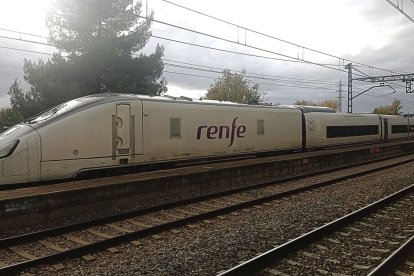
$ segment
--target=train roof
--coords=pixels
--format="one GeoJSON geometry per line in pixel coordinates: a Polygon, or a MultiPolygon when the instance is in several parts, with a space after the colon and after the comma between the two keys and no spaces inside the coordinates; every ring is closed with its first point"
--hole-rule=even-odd
{"type": "Polygon", "coordinates": [[[285,109],[298,110],[298,107],[293,106],[267,105],[252,105],[233,102],[225,101],[212,100],[202,99],[197,99],[181,96],[173,96],[169,95],[157,96],[139,95],[135,95],[139,100],[146,101],[174,102],[173,101],[181,103],[197,104],[212,105],[221,106],[219,105],[236,106],[244,107],[263,108],[270,108],[285,109]]]}
{"type": "Polygon", "coordinates": [[[332,108],[320,106],[309,106],[297,105],[293,105],[293,106],[301,109],[304,113],[315,112],[333,113],[336,113],[336,110],[332,108]]]}
{"type": "Polygon", "coordinates": [[[119,100],[119,96],[115,94],[98,94],[96,95],[91,95],[79,98],[60,104],[49,109],[45,111],[35,115],[22,122],[25,124],[39,124],[69,112],[77,109],[81,109],[87,106],[94,105],[100,103],[104,101],[110,101],[119,100]]]}
{"type": "Polygon", "coordinates": [[[138,95],[132,94],[108,93],[103,93],[101,94],[95,94],[86,96],[69,101],[53,107],[45,111],[31,117],[22,122],[23,124],[32,125],[39,127],[67,114],[75,111],[79,111],[89,107],[106,103],[128,101],[144,101],[167,102],[174,102],[194,104],[215,105],[240,106],[248,107],[263,108],[298,109],[291,106],[275,106],[253,105],[242,104],[224,101],[206,100],[191,99],[191,98],[181,96],[177,97],[167,95],[161,96],[138,95]]]}

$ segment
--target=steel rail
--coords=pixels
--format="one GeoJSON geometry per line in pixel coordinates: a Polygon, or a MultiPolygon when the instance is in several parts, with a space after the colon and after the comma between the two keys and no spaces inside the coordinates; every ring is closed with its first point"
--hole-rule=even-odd
{"type": "MultiPolygon", "coordinates": [[[[113,245],[129,241],[138,238],[168,230],[199,221],[225,214],[245,208],[311,190],[344,180],[349,179],[350,175],[346,175],[323,181],[307,186],[263,197],[221,208],[200,214],[147,228],[137,231],[120,235],[112,238],[96,242],[70,249],[66,251],[39,258],[34,260],[30,260],[0,268],[0,274],[16,273],[30,267],[40,264],[54,262],[109,247],[113,245]]],[[[156,211],[177,207],[207,199],[228,195],[233,193],[270,185],[287,180],[269,180],[254,186],[245,187],[213,195],[203,196],[179,202],[166,204],[161,206],[151,207],[146,209],[123,213],[117,215],[50,229],[33,233],[7,238],[0,240],[0,246],[5,247],[19,243],[34,241],[45,236],[56,236],[70,231],[74,231],[98,225],[105,224],[119,220],[156,211]]],[[[352,174],[352,177],[356,177],[409,162],[413,161],[411,159],[398,162],[352,174]]],[[[321,174],[321,172],[315,172],[300,176],[289,177],[289,181],[321,174]]],[[[341,170],[337,168],[335,169],[329,169],[327,173],[341,170]]],[[[377,163],[379,160],[362,162],[363,163],[377,163]]],[[[354,164],[346,167],[350,168],[361,165],[354,164]]],[[[383,158],[385,160],[391,158],[383,158]]]]}
{"type": "Polygon", "coordinates": [[[333,221],[281,245],[253,258],[226,271],[218,273],[218,276],[248,275],[258,271],[264,268],[271,263],[276,261],[284,257],[288,254],[301,248],[310,243],[320,239],[328,234],[333,232],[358,219],[410,193],[414,192],[414,183],[412,185],[397,192],[389,196],[375,202],[369,205],[351,213],[333,221]]]}
{"type": "MultiPolygon", "coordinates": [[[[408,156],[413,153],[408,153],[390,157],[386,157],[372,161],[366,161],[334,168],[287,177],[279,179],[273,179],[257,182],[254,184],[221,192],[205,195],[183,200],[137,210],[125,212],[109,216],[76,223],[68,225],[60,226],[20,235],[0,239],[0,249],[18,243],[27,242],[47,236],[56,236],[66,232],[75,231],[90,227],[111,223],[129,218],[163,210],[174,208],[202,201],[233,194],[286,182],[299,180],[301,179],[320,175],[361,166],[385,161],[390,159],[408,156]]],[[[340,177],[313,185],[281,193],[281,197],[283,197],[313,189],[336,182],[348,179],[349,175],[340,177]]],[[[379,170],[390,168],[414,161],[414,158],[399,162],[361,172],[352,174],[352,178],[375,172],[379,170]]]]}
{"type": "Polygon", "coordinates": [[[411,238],[400,247],[391,255],[367,275],[370,276],[378,276],[387,275],[393,272],[393,269],[414,250],[414,236],[411,237],[411,238]]]}

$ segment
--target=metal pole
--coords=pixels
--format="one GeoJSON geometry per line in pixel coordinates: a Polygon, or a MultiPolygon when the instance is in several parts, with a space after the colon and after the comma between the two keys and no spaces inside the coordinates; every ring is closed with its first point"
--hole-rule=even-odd
{"type": "Polygon", "coordinates": [[[345,69],[348,69],[348,113],[352,113],[352,79],[352,63],[348,63],[345,67],[345,69]]]}

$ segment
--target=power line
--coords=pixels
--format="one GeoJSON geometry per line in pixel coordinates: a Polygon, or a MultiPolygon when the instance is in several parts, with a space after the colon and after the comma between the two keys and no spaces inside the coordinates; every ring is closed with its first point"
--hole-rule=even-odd
{"type": "MultiPolygon", "coordinates": [[[[395,4],[391,1],[389,0],[385,0],[396,9],[407,18],[413,23],[414,23],[414,19],[410,17],[407,13],[404,12],[402,5],[401,5],[401,8],[400,8],[397,0],[397,4],[395,4]]],[[[400,3],[402,4],[402,2],[400,3]]]]}
{"type": "MultiPolygon", "coordinates": [[[[272,57],[246,53],[229,50],[203,45],[187,42],[159,36],[155,35],[149,35],[149,36],[163,40],[187,45],[202,48],[218,51],[229,53],[258,58],[269,59],[271,60],[284,61],[302,63],[308,64],[315,65],[338,71],[345,73],[347,72],[347,71],[335,68],[318,63],[316,63],[308,61],[294,60],[289,60],[277,58],[272,57]]],[[[279,54],[271,51],[263,50],[270,53],[285,56],[281,54],[279,54]]],[[[251,47],[259,50],[261,48],[255,48],[257,47],[249,46],[251,47]]],[[[363,76],[365,75],[357,74],[353,75],[363,76]]],[[[286,56],[284,57],[288,57],[291,58],[293,57],[286,56]]]]}
{"type": "Polygon", "coordinates": [[[372,68],[383,71],[393,73],[397,72],[372,66],[361,63],[348,59],[317,50],[295,43],[266,34],[246,27],[241,26],[237,24],[221,19],[193,9],[175,3],[167,0],[160,0],[167,3],[178,7],[192,12],[218,21],[238,28],[241,28],[247,31],[269,38],[297,47],[301,49],[308,50],[320,54],[324,55],[340,60],[347,61],[351,63],[372,68]]]}
{"type": "MultiPolygon", "coordinates": [[[[286,86],[289,87],[305,88],[333,90],[325,87],[318,87],[306,85],[303,85],[307,83],[323,84],[327,84],[331,85],[331,82],[325,81],[310,80],[304,79],[293,78],[283,77],[287,79],[285,80],[276,79],[261,77],[257,76],[266,76],[274,77],[276,76],[253,73],[251,73],[246,77],[252,78],[268,80],[273,81],[277,81],[296,84],[300,81],[301,85],[291,86],[286,86]],[[255,74],[256,76],[251,76],[255,74]]],[[[0,46],[0,48],[20,51],[24,52],[28,52],[41,54],[48,55],[52,55],[54,54],[36,51],[21,49],[10,47],[0,46]]],[[[189,74],[174,72],[164,70],[164,72],[169,73],[191,76],[209,78],[216,79],[211,77],[189,74]]],[[[213,68],[223,70],[223,68],[213,67],[206,66],[172,60],[169,61],[178,63],[189,64],[202,67],[213,68]]],[[[198,68],[186,67],[182,69],[188,69],[208,72],[217,73],[222,73],[221,71],[205,70],[198,68]]],[[[260,83],[263,85],[273,85],[275,84],[264,83],[260,83]]],[[[242,72],[237,70],[229,70],[235,72],[242,72]]],[[[355,89],[363,89],[361,88],[355,87],[355,89]]],[[[166,63],[167,67],[170,64],[166,63]]],[[[30,42],[29,40],[24,42],[30,42]]],[[[283,85],[277,85],[280,86],[285,86],[283,85]]]]}
{"type": "Polygon", "coordinates": [[[196,47],[202,48],[219,51],[229,53],[247,56],[251,57],[267,59],[280,61],[284,61],[296,63],[303,63],[302,61],[290,60],[283,59],[266,56],[259,55],[246,53],[229,50],[212,47],[193,43],[182,41],[169,38],[157,36],[155,35],[148,35],[150,36],[154,38],[155,38],[172,42],[177,43],[183,44],[196,47]]]}
{"type": "MultiPolygon", "coordinates": [[[[184,44],[196,47],[206,48],[207,49],[221,51],[236,54],[245,55],[247,56],[274,60],[290,62],[299,63],[311,63],[298,60],[283,59],[265,56],[251,54],[240,52],[211,47],[182,41],[176,40],[169,38],[153,35],[147,35],[150,37],[173,42],[178,43],[184,44]]],[[[8,39],[25,42],[39,44],[48,46],[55,47],[54,45],[47,43],[40,42],[18,38],[8,37],[4,36],[0,36],[0,38],[8,39]]],[[[33,36],[41,37],[43,37],[42,36],[19,32],[20,31],[7,30],[7,31],[16,33],[21,34],[25,34],[33,36]]],[[[323,63],[322,66],[324,66],[323,63]]]]}
{"type": "MultiPolygon", "coordinates": [[[[238,54],[256,57],[268,59],[279,60],[292,62],[296,62],[303,63],[299,60],[289,60],[279,59],[271,57],[262,56],[239,52],[222,49],[201,45],[186,42],[182,41],[174,40],[167,38],[151,35],[153,37],[166,40],[185,44],[210,49],[238,54]]],[[[306,85],[294,86],[285,85],[277,84],[261,83],[262,85],[283,86],[287,87],[304,88],[316,89],[333,90],[325,87],[319,87],[306,85]]],[[[48,43],[44,43],[25,39],[0,36],[0,38],[9,39],[25,42],[55,47],[54,45],[48,43]]],[[[20,49],[9,47],[2,47],[0,48],[36,53],[49,55],[53,55],[53,54],[41,52],[20,49]]],[[[213,78],[211,77],[181,73],[168,71],[163,72],[169,73],[185,75],[192,76],[208,78],[213,78]]],[[[42,36],[26,33],[24,33],[7,29],[3,29],[11,32],[15,32],[19,33],[39,37],[43,37],[42,36]]],[[[252,78],[266,79],[267,78],[260,77],[248,76],[252,78]]],[[[266,80],[272,80],[271,78],[266,80]]],[[[291,83],[295,83],[293,80],[291,83]]],[[[298,79],[302,82],[303,80],[298,79]]],[[[282,80],[276,80],[279,81],[284,81],[282,80]]],[[[218,73],[217,71],[213,73],[218,73]]],[[[261,75],[260,73],[256,75],[261,75]]],[[[287,80],[283,82],[288,82],[287,80]]],[[[339,69],[334,68],[337,70],[339,69]]],[[[357,75],[359,74],[354,74],[357,75]]]]}
{"type": "MultiPolygon", "coordinates": [[[[47,43],[40,42],[18,38],[14,38],[10,37],[0,36],[0,38],[9,39],[25,42],[38,44],[45,45],[53,47],[55,47],[54,45],[47,43]]],[[[52,54],[43,52],[26,50],[22,49],[15,48],[9,47],[0,47],[1,48],[14,50],[41,54],[50,55],[54,55],[52,54]]],[[[261,76],[266,76],[275,77],[273,76],[261,74],[256,74],[254,73],[248,76],[252,78],[271,80],[275,80],[274,79],[270,79],[266,77],[258,77],[261,76]],[[255,75],[257,76],[252,76],[255,75]]],[[[301,79],[289,78],[298,82],[314,82],[323,83],[322,81],[310,80],[301,79]]],[[[25,34],[40,37],[42,37],[37,35],[27,33],[23,33],[25,34]]],[[[12,32],[22,33],[22,32],[11,30],[6,30],[12,32]]],[[[279,80],[277,81],[288,82],[285,80],[279,80]]],[[[212,71],[212,72],[216,73],[220,73],[222,72],[212,71]]],[[[217,67],[214,69],[218,69],[223,70],[222,68],[217,68],[217,67]]],[[[187,69],[195,69],[193,68],[184,68],[187,69]]],[[[264,58],[268,58],[263,56],[262,56],[264,58]]],[[[175,62],[179,62],[177,61],[172,61],[175,62]]],[[[241,53],[239,54],[243,54],[245,53],[241,53]]],[[[191,64],[194,65],[196,64],[191,64]]],[[[208,70],[203,70],[206,71],[208,70]]],[[[231,70],[234,71],[236,70],[231,70]]]]}
{"type": "MultiPolygon", "coordinates": [[[[327,83],[332,84],[332,82],[330,81],[326,81],[309,79],[293,78],[289,77],[279,76],[264,74],[254,73],[250,72],[251,75],[255,75],[259,77],[265,76],[266,77],[282,78],[283,79],[294,80],[298,81],[319,83],[321,84],[323,83],[327,83]]],[[[163,58],[164,61],[167,61],[182,64],[190,65],[204,68],[215,69],[223,71],[225,68],[214,67],[202,65],[191,63],[179,61],[168,59],[163,58]]],[[[243,71],[240,70],[230,70],[230,71],[239,73],[243,71]]]]}
{"type": "Polygon", "coordinates": [[[241,44],[237,42],[227,39],[212,35],[194,30],[187,28],[175,25],[157,20],[152,20],[155,22],[167,25],[172,27],[181,29],[186,31],[195,33],[212,38],[241,46],[265,52],[281,56],[287,58],[292,59],[290,60],[282,60],[291,62],[291,60],[296,60],[297,62],[310,64],[323,67],[330,69],[335,70],[342,72],[346,72],[348,71],[339,69],[320,63],[309,61],[302,59],[301,59],[284,54],[268,50],[258,47],[246,44],[241,44]]]}
{"type": "Polygon", "coordinates": [[[43,36],[29,33],[25,33],[25,32],[18,31],[2,28],[0,28],[1,31],[3,31],[17,33],[30,36],[42,38],[47,39],[48,37],[43,36]]]}
{"type": "MultiPolygon", "coordinates": [[[[258,76],[258,74],[245,74],[245,77],[251,79],[257,79],[270,81],[275,82],[279,82],[295,84],[302,85],[308,85],[308,83],[313,84],[317,84],[318,82],[309,82],[305,80],[299,80],[285,79],[268,77],[262,76],[258,76]]],[[[211,73],[222,74],[223,70],[219,71],[209,69],[205,69],[194,67],[178,65],[176,64],[164,63],[164,65],[173,67],[177,68],[207,72],[211,73]]],[[[325,84],[332,85],[332,83],[330,82],[319,82],[320,85],[321,84],[325,84]]],[[[237,71],[229,70],[231,72],[239,72],[241,71],[237,71]]]]}
{"type": "MultiPolygon", "coordinates": [[[[239,25],[230,22],[195,10],[172,2],[167,0],[161,0],[167,3],[178,7],[204,16],[236,27],[245,29],[247,31],[251,32],[276,40],[289,44],[302,49],[307,50],[334,58],[344,61],[349,61],[360,66],[365,67],[371,68],[388,72],[395,73],[393,71],[372,66],[357,62],[324,52],[317,50],[285,40],[239,25]]],[[[262,51],[282,56],[293,60],[287,60],[279,59],[282,61],[287,61],[292,62],[295,60],[302,63],[309,63],[318,66],[320,66],[339,71],[346,72],[345,70],[336,69],[324,64],[315,62],[308,61],[279,53],[256,47],[249,45],[244,45],[234,41],[201,32],[169,23],[160,21],[159,20],[151,19],[155,22],[176,28],[206,36],[217,39],[251,48],[262,51]]],[[[45,38],[47,37],[22,32],[18,32],[18,33],[38,37],[45,38]]],[[[0,28],[0,30],[16,32],[8,29],[0,28]]],[[[153,36],[159,39],[168,39],[164,38],[153,36]]],[[[52,13],[54,14],[60,16],[60,14],[52,13]]],[[[138,16],[142,18],[147,18],[142,16],[138,16]]],[[[21,40],[20,38],[15,40],[21,40]]],[[[46,43],[45,45],[51,45],[46,43]]],[[[178,41],[170,40],[176,42],[178,41]]],[[[48,13],[51,13],[49,10],[48,13]]]]}
{"type": "MultiPolygon", "coordinates": [[[[399,101],[411,104],[414,104],[414,101],[402,99],[397,97],[392,97],[385,95],[383,96],[381,97],[383,97],[394,100],[399,100],[399,101]]],[[[374,95],[368,94],[364,94],[360,96],[366,96],[378,98],[379,97],[374,95]]]]}
{"type": "MultiPolygon", "coordinates": [[[[306,85],[290,85],[280,84],[264,83],[260,83],[260,82],[256,84],[262,85],[273,86],[283,87],[298,88],[303,88],[329,90],[333,90],[325,87],[322,87],[306,85]]],[[[218,79],[215,77],[208,76],[202,75],[190,74],[188,73],[176,72],[164,70],[164,73],[168,73],[172,74],[188,76],[203,78],[214,79],[218,79]]]]}
{"type": "Polygon", "coordinates": [[[54,54],[44,52],[36,51],[29,50],[16,48],[12,47],[0,46],[0,48],[5,49],[14,50],[18,51],[27,52],[39,54],[48,55],[53,56],[54,54]]]}
{"type": "MultiPolygon", "coordinates": [[[[294,60],[289,60],[271,57],[252,54],[223,49],[192,43],[159,36],[153,35],[149,35],[147,36],[157,38],[159,39],[177,43],[208,49],[213,50],[230,53],[253,57],[267,59],[282,61],[301,63],[305,63],[320,66],[342,72],[346,73],[347,71],[331,67],[323,64],[307,61],[303,61],[296,58],[274,52],[256,47],[250,46],[246,46],[258,50],[263,51],[274,54],[279,55],[293,59],[294,60]]],[[[38,42],[19,38],[13,38],[4,36],[0,36],[0,38],[10,39],[20,41],[26,42],[55,47],[54,45],[47,43],[38,42]]],[[[8,31],[19,33],[21,33],[17,31],[9,30],[8,31]]],[[[353,75],[364,76],[365,75],[356,74],[353,75]]],[[[223,39],[227,42],[229,40],[223,39]]],[[[231,42],[237,44],[239,43],[231,42]]]]}
{"type": "MultiPolygon", "coordinates": [[[[304,88],[317,89],[332,90],[332,89],[324,87],[318,87],[306,85],[294,86],[282,85],[280,84],[278,85],[266,83],[258,83],[264,85],[282,86],[289,87],[304,88]]],[[[0,36],[0,38],[3,38],[16,40],[31,43],[39,44],[48,46],[55,47],[54,45],[45,43],[28,40],[0,36]]],[[[28,52],[49,55],[54,55],[52,54],[43,52],[27,50],[10,47],[8,47],[0,46],[0,48],[28,52]]],[[[213,78],[211,77],[203,76],[190,74],[178,73],[179,72],[163,71],[167,73],[179,74],[183,75],[200,77],[209,78],[213,78]]],[[[260,77],[253,76],[249,75],[248,77],[252,78],[261,79],[272,80],[272,79],[260,77]]],[[[304,83],[310,81],[308,80],[301,79],[295,79],[304,83]]],[[[273,81],[290,82],[286,80],[274,80],[273,78],[273,81]]],[[[259,57],[274,59],[274,58],[269,57],[261,56],[259,57]]],[[[217,73],[222,73],[217,71],[212,71],[212,72],[217,73]]],[[[219,49],[217,50],[222,50],[227,51],[229,50],[219,49]]],[[[293,81],[289,83],[297,83],[293,81]]],[[[216,67],[216,69],[222,69],[217,67],[216,67]]],[[[235,53],[239,53],[240,52],[233,52],[235,53]]],[[[172,61],[175,62],[179,62],[177,61],[172,61]]],[[[192,69],[190,68],[185,68],[188,69],[192,69]]],[[[256,75],[260,75],[262,74],[258,74],[256,75]]],[[[294,79],[296,78],[292,78],[290,79],[294,79]]],[[[354,87],[357,89],[359,88],[354,87]]],[[[32,34],[27,34],[30,35],[32,34]]],[[[246,54],[249,55],[251,54],[246,54]]],[[[196,69],[199,70],[201,69],[196,69]]]]}
{"type": "Polygon", "coordinates": [[[20,38],[15,38],[11,37],[3,36],[0,35],[0,38],[12,40],[24,42],[38,44],[46,46],[56,47],[54,45],[47,43],[39,42],[31,40],[28,40],[20,38]]]}

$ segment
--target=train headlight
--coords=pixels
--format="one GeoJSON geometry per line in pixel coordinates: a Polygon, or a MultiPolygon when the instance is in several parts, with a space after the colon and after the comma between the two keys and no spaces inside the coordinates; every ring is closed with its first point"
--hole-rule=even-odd
{"type": "Polygon", "coordinates": [[[17,146],[19,142],[19,140],[17,140],[5,144],[1,146],[0,147],[0,158],[4,158],[10,156],[13,152],[17,146]]]}

